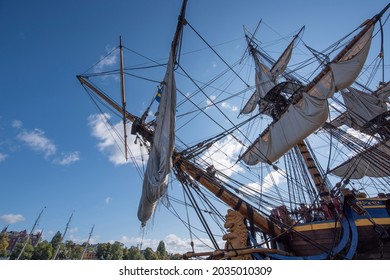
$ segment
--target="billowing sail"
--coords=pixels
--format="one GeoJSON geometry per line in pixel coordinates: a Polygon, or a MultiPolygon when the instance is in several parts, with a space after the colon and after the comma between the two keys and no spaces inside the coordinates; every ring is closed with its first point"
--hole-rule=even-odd
{"type": "Polygon", "coordinates": [[[341,56],[330,63],[330,66],[325,68],[325,72],[320,74],[314,79],[315,83],[308,86],[303,90],[302,98],[295,104],[291,104],[279,120],[271,124],[268,128],[267,132],[262,135],[244,152],[240,158],[247,164],[252,165],[260,162],[274,162],[289,150],[319,128],[326,120],[328,113],[327,98],[332,97],[335,91],[344,89],[352,84],[360,72],[367,57],[370,46],[373,29],[373,25],[341,56]]]}
{"type": "Polygon", "coordinates": [[[172,168],[172,156],[174,148],[176,113],[176,88],[174,74],[174,59],[171,53],[167,69],[163,83],[162,94],[158,109],[156,120],[156,128],[144,178],[142,193],[138,210],[138,218],[144,226],[154,212],[158,200],[166,193],[168,184],[168,175],[172,168]]]}
{"type": "Polygon", "coordinates": [[[287,113],[282,116],[279,121],[273,124],[265,135],[259,137],[256,141],[240,158],[248,165],[254,165],[260,162],[274,162],[296,144],[309,135],[326,121],[328,115],[327,106],[328,106],[327,101],[321,100],[304,93],[302,98],[297,104],[290,106],[287,113]]]}
{"type": "Polygon", "coordinates": [[[390,176],[390,141],[388,141],[383,143],[379,143],[353,157],[347,161],[330,171],[332,173],[337,176],[344,178],[355,179],[359,179],[365,176],[372,177],[385,177],[390,176]]]}

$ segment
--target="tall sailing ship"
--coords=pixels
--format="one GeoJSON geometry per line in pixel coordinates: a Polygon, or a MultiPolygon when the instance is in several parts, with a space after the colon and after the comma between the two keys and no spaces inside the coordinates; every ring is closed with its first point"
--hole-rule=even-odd
{"type": "Polygon", "coordinates": [[[98,73],[87,72],[76,76],[97,105],[101,101],[112,109],[122,118],[124,130],[122,134],[125,156],[133,160],[134,165],[140,165],[126,138],[131,137],[149,157],[145,169],[139,168],[143,183],[138,213],[141,226],[146,226],[161,201],[169,208],[176,203],[181,211],[171,210],[188,229],[193,240],[199,231],[207,233],[213,248],[200,253],[193,245],[184,258],[231,259],[390,259],[390,115],[389,106],[390,84],[384,80],[384,62],[383,29],[388,17],[389,4],[384,9],[332,46],[320,52],[305,44],[303,39],[304,27],[295,33],[277,58],[270,56],[256,38],[261,27],[253,33],[244,29],[244,39],[247,46],[241,59],[235,63],[229,63],[198,33],[185,16],[187,0],[182,5],[167,64],[148,59],[146,64],[124,68],[124,51],[129,50],[119,42],[120,69],[98,73]],[[219,59],[226,65],[226,70],[204,82],[204,78],[194,76],[186,60],[188,53],[184,53],[183,34],[189,29],[219,59]],[[143,114],[137,116],[126,109],[125,75],[149,82],[144,94],[152,101],[143,114]],[[118,102],[98,87],[94,79],[107,75],[119,74],[122,101],[118,102]],[[291,63],[297,45],[304,45],[313,56],[303,61],[291,63]],[[373,39],[382,43],[374,62],[367,61],[373,39]],[[238,99],[242,107],[233,118],[223,110],[238,99]],[[182,189],[183,198],[179,199],[170,194],[169,183],[182,189]],[[194,228],[189,212],[194,212],[201,222],[203,229],[194,228]],[[151,74],[156,69],[164,70],[159,78],[142,76],[135,71],[151,74]],[[151,114],[153,106],[158,106],[157,113],[151,114]],[[245,73],[248,66],[253,70],[245,73]]]}

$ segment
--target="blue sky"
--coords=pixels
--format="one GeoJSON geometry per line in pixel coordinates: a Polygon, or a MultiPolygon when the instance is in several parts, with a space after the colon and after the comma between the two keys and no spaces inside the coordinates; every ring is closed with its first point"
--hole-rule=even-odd
{"type": "MultiPolygon", "coordinates": [[[[162,205],[146,231],[142,231],[136,215],[142,182],[131,162],[124,164],[124,156],[115,149],[115,144],[97,117],[98,112],[75,77],[92,66],[119,44],[119,35],[123,36],[124,45],[155,60],[162,61],[167,58],[181,4],[179,0],[156,1],[82,0],[53,1],[1,0],[0,5],[0,55],[0,229],[9,224],[9,230],[30,230],[41,209],[46,206],[37,229],[43,229],[45,238],[50,239],[57,230],[63,231],[70,215],[74,213],[66,239],[82,242],[87,239],[91,227],[95,224],[92,242],[122,241],[126,246],[136,245],[142,241],[144,247],[149,246],[155,248],[160,240],[164,240],[172,251],[189,250],[189,233],[162,205]]],[[[365,19],[371,17],[386,5],[388,1],[328,1],[315,4],[315,1],[273,1],[189,0],[186,17],[192,26],[212,45],[230,42],[228,50],[220,49],[222,56],[230,63],[239,59],[245,48],[243,25],[253,30],[261,18],[267,31],[282,36],[296,32],[301,26],[306,25],[304,40],[320,50],[355,28],[365,19]]],[[[151,99],[155,85],[149,87],[146,94],[138,84],[126,84],[127,92],[128,110],[139,115],[151,99]]],[[[214,57],[208,60],[208,69],[203,72],[204,77],[223,64],[214,57]]],[[[101,69],[107,69],[117,63],[117,56],[111,56],[100,65],[101,69]]],[[[199,49],[202,44],[195,43],[185,32],[184,40],[188,39],[192,43],[185,45],[187,51],[199,49]]],[[[234,114],[239,104],[226,104],[224,108],[234,114]]],[[[199,70],[201,66],[194,59],[192,70],[199,70]]],[[[115,79],[101,81],[109,88],[115,79]]],[[[113,123],[120,129],[120,119],[112,119],[113,123]]],[[[193,128],[186,135],[189,139],[194,132],[193,128]]],[[[136,65],[130,58],[124,63],[136,65]]]]}

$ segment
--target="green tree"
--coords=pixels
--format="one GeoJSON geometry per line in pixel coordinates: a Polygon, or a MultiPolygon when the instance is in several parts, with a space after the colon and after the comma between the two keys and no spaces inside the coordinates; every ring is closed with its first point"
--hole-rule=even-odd
{"type": "Polygon", "coordinates": [[[117,241],[115,241],[110,247],[110,251],[111,259],[114,260],[122,260],[123,258],[123,251],[124,245],[121,243],[117,241]]]}
{"type": "Polygon", "coordinates": [[[182,254],[176,253],[174,254],[170,254],[169,257],[170,260],[182,260],[183,258],[182,254]]]}
{"type": "Polygon", "coordinates": [[[104,260],[111,260],[112,258],[110,250],[111,244],[109,243],[99,243],[97,247],[96,253],[97,259],[104,260]]]}
{"type": "Polygon", "coordinates": [[[50,243],[51,243],[52,247],[54,251],[54,253],[57,249],[57,248],[60,244],[62,239],[62,235],[60,231],[57,231],[57,232],[53,237],[50,243]]]}
{"type": "Polygon", "coordinates": [[[70,240],[67,240],[63,246],[60,254],[60,259],[74,260],[78,260],[81,259],[82,252],[83,250],[82,246],[79,245],[70,240]]]}
{"type": "MultiPolygon", "coordinates": [[[[22,254],[19,258],[21,260],[29,260],[31,259],[33,254],[34,248],[31,243],[30,241],[28,244],[26,244],[25,248],[22,254]]],[[[16,260],[21,252],[24,245],[24,242],[19,242],[13,250],[10,256],[11,261],[12,260],[16,260]]]]}
{"type": "Polygon", "coordinates": [[[7,249],[9,245],[8,241],[8,237],[7,233],[3,232],[5,233],[0,233],[0,258],[2,258],[7,257],[8,253],[7,254],[7,249]]]}
{"type": "Polygon", "coordinates": [[[51,243],[46,240],[45,240],[41,242],[34,248],[34,250],[31,259],[36,260],[48,260],[52,259],[53,255],[53,248],[51,243]]]}
{"type": "Polygon", "coordinates": [[[123,259],[130,260],[144,260],[145,258],[143,254],[141,252],[138,247],[132,246],[129,248],[125,248],[124,250],[124,254],[123,259]]]}
{"type": "Polygon", "coordinates": [[[149,247],[147,247],[144,252],[145,261],[146,260],[158,260],[159,258],[158,254],[157,254],[149,247]]]}
{"type": "Polygon", "coordinates": [[[80,244],[75,244],[75,245],[72,250],[70,255],[70,259],[75,260],[80,260],[84,249],[83,246],[79,245],[80,244]]]}
{"type": "Polygon", "coordinates": [[[157,254],[159,259],[161,260],[165,260],[169,259],[169,257],[165,247],[165,243],[162,241],[160,241],[156,251],[156,255],[157,254]]]}

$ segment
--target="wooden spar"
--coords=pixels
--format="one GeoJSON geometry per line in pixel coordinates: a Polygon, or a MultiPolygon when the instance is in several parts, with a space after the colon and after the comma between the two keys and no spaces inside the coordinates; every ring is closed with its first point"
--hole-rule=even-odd
{"type": "Polygon", "coordinates": [[[56,250],[52,259],[55,260],[56,260],[61,246],[63,240],[67,232],[67,231],[69,228],[70,223],[74,213],[73,211],[71,215],[69,218],[68,223],[67,221],[66,227],[64,233],[61,237],[59,244],[57,246],[56,250]]]}
{"type": "Polygon", "coordinates": [[[305,162],[309,172],[315,185],[317,191],[320,197],[326,201],[326,202],[330,202],[331,198],[330,195],[330,191],[328,187],[325,182],[325,180],[321,174],[313,158],[304,141],[299,142],[297,146],[301,154],[301,155],[305,162]]]}
{"type": "MultiPolygon", "coordinates": [[[[34,232],[35,228],[38,223],[41,216],[43,212],[46,207],[46,205],[41,211],[39,214],[37,219],[36,219],[34,224],[30,232],[27,236],[27,238],[23,245],[23,246],[16,260],[19,260],[23,253],[25,249],[27,244],[29,243],[31,236],[34,232]]],[[[42,236],[42,231],[41,234],[42,236]]]]}
{"type": "Polygon", "coordinates": [[[93,225],[88,238],[87,243],[86,241],[85,246],[82,254],[80,259],[82,260],[83,259],[86,252],[88,248],[91,237],[95,226],[95,224],[93,225]]]}
{"type": "MultiPolygon", "coordinates": [[[[122,107],[109,97],[92,84],[87,78],[81,75],[78,75],[77,78],[80,82],[83,86],[84,85],[90,89],[94,93],[98,96],[114,109],[118,112],[122,114],[123,113],[122,108],[122,107]]],[[[143,127],[136,131],[148,141],[151,143],[153,138],[153,131],[147,128],[147,127],[143,127]]],[[[133,123],[137,123],[137,124],[141,123],[141,119],[138,117],[132,114],[127,111],[124,112],[126,119],[133,123]]],[[[138,125],[137,128],[139,127],[138,125]]]]}
{"type": "Polygon", "coordinates": [[[216,179],[212,177],[206,172],[191,162],[184,160],[185,159],[180,160],[180,155],[178,153],[174,159],[178,167],[190,176],[201,184],[218,198],[224,202],[235,210],[239,212],[248,219],[252,219],[255,225],[259,227],[263,232],[274,237],[282,233],[282,229],[273,223],[267,218],[262,215],[255,209],[233,193],[220,184],[216,179]]]}
{"type": "MultiPolygon", "coordinates": [[[[326,75],[331,71],[331,64],[339,62],[348,52],[366,33],[381,17],[387,10],[390,6],[389,3],[381,12],[376,15],[371,19],[362,24],[364,27],[351,41],[348,45],[345,46],[331,62],[327,64],[321,72],[294,97],[293,104],[298,102],[303,98],[302,92],[308,92],[326,75]]],[[[325,181],[320,172],[308,150],[305,143],[302,141],[297,145],[301,153],[302,157],[305,161],[307,166],[308,166],[309,172],[314,182],[319,195],[323,199],[328,203],[331,199],[328,186],[326,186],[325,181]]],[[[279,119],[275,119],[261,134],[260,137],[262,137],[269,132],[269,128],[279,119]]],[[[252,54],[255,60],[257,60],[253,46],[250,45],[252,54]]],[[[248,148],[247,152],[254,146],[256,142],[255,142],[248,148]]],[[[287,106],[285,110],[286,110],[290,107],[287,106]]]]}
{"type": "Polygon", "coordinates": [[[179,47],[179,42],[181,33],[186,22],[185,19],[185,14],[187,2],[187,0],[183,0],[183,1],[180,14],[178,20],[177,28],[171,45],[171,50],[172,54],[171,54],[176,60],[177,52],[177,51],[179,47]]]}
{"type": "MultiPolygon", "coordinates": [[[[186,161],[182,159],[180,153],[175,150],[173,154],[173,160],[178,164],[177,167],[181,169],[194,179],[196,180],[212,193],[218,197],[228,205],[238,211],[248,219],[253,220],[254,224],[267,234],[274,237],[282,233],[282,229],[275,225],[250,205],[246,203],[240,198],[225,188],[215,180],[210,179],[205,171],[193,163],[186,161]]],[[[136,124],[138,133],[151,143],[153,140],[153,131],[146,127],[145,127],[140,118],[133,115],[126,111],[118,104],[92,84],[86,77],[79,75],[77,77],[80,82],[101,98],[117,111],[122,114],[124,118],[136,124]]],[[[187,0],[184,0],[183,3],[176,32],[172,42],[171,55],[176,58],[178,43],[182,28],[185,23],[185,19],[184,17],[187,0]]]]}
{"type": "MultiPolygon", "coordinates": [[[[349,44],[345,46],[343,50],[329,63],[324,68],[307,86],[303,88],[302,92],[307,92],[313,88],[329,71],[331,71],[330,65],[337,62],[341,59],[342,59],[345,54],[359,41],[372,26],[376,24],[376,23],[382,16],[387,10],[390,6],[390,4],[388,4],[381,12],[376,15],[370,20],[363,23],[362,26],[365,25],[365,27],[353,38],[349,44]]],[[[299,95],[297,99],[295,99],[296,102],[300,100],[302,97],[302,95],[299,95]]]]}
{"type": "Polygon", "coordinates": [[[124,133],[124,140],[125,158],[127,162],[128,156],[127,140],[126,121],[126,104],[125,91],[124,72],[124,64],[123,53],[122,36],[120,36],[120,70],[121,88],[122,108],[123,123],[124,133]]]}
{"type": "Polygon", "coordinates": [[[193,252],[188,252],[183,255],[183,259],[188,259],[198,257],[209,257],[214,260],[225,259],[242,255],[257,253],[264,254],[277,254],[285,256],[291,256],[291,254],[282,250],[265,248],[248,248],[246,249],[237,249],[228,251],[216,250],[217,251],[201,252],[197,253],[193,252]]]}
{"type": "MultiPolygon", "coordinates": [[[[386,11],[390,7],[389,3],[379,14],[375,15],[372,19],[367,22],[363,23],[365,26],[353,39],[331,62],[327,64],[323,70],[307,85],[302,89],[302,92],[309,92],[331,69],[330,65],[333,63],[338,62],[365,34],[381,17],[386,11]]],[[[315,184],[317,190],[321,198],[327,202],[331,199],[328,186],[326,186],[325,181],[318,169],[304,142],[303,141],[297,145],[300,151],[303,158],[304,159],[315,184]]],[[[302,98],[302,94],[298,94],[294,100],[294,102],[298,102],[302,98]]]]}
{"type": "MultiPolygon", "coordinates": [[[[253,220],[254,224],[267,234],[272,236],[276,236],[282,233],[282,229],[276,226],[268,219],[262,215],[251,206],[242,201],[242,200],[233,193],[226,189],[215,181],[210,179],[206,172],[194,164],[190,162],[182,160],[179,151],[178,153],[175,149],[173,157],[174,162],[178,162],[179,163],[178,167],[201,184],[212,193],[218,197],[234,209],[238,211],[247,218],[250,220],[251,216],[249,212],[253,212],[253,220]]],[[[119,105],[94,86],[88,80],[81,76],[77,76],[77,77],[81,83],[89,88],[96,94],[106,102],[114,109],[120,113],[122,113],[122,107],[119,105]]],[[[141,124],[138,127],[137,132],[144,137],[147,141],[152,142],[153,136],[153,132],[141,124]]],[[[139,122],[139,118],[126,111],[125,113],[126,119],[132,122],[139,122]]]]}

